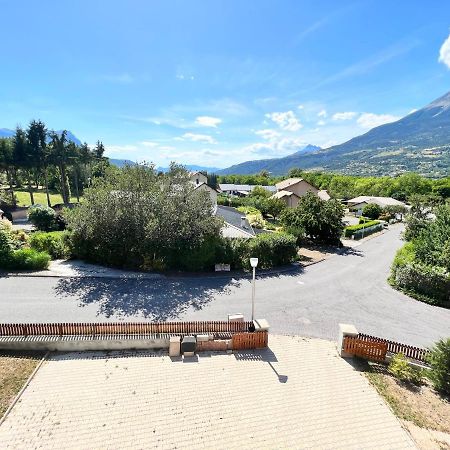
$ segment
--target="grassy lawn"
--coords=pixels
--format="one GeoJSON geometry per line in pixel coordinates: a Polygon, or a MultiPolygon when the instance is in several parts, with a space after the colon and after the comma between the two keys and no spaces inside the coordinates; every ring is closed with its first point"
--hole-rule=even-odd
{"type": "MultiPolygon", "coordinates": [[[[31,205],[29,192],[25,190],[15,191],[18,206],[27,206],[31,205]]],[[[45,190],[41,189],[38,190],[34,189],[34,199],[36,204],[40,204],[47,205],[47,200],[45,190]]],[[[62,198],[60,194],[56,194],[50,193],[50,200],[53,205],[63,202],[62,198]]],[[[76,198],[72,196],[70,202],[76,202],[76,198]]]]}
{"type": "Polygon", "coordinates": [[[37,365],[40,360],[44,355],[40,353],[20,353],[0,352],[0,416],[1,418],[37,365]]]}

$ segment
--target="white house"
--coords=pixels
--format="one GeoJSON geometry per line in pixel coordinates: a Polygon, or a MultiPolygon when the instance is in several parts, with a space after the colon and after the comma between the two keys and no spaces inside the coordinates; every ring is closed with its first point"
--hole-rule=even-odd
{"type": "Polygon", "coordinates": [[[358,197],[348,200],[347,203],[349,211],[353,212],[356,216],[361,216],[364,208],[366,205],[371,203],[379,205],[382,209],[388,206],[396,206],[405,208],[405,210],[410,208],[409,206],[402,202],[391,197],[364,196],[358,196],[358,197]]]}
{"type": "Polygon", "coordinates": [[[189,177],[190,175],[190,180],[197,186],[203,184],[201,183],[207,184],[208,180],[206,175],[204,173],[200,172],[196,171],[198,172],[190,172],[189,177]]]}

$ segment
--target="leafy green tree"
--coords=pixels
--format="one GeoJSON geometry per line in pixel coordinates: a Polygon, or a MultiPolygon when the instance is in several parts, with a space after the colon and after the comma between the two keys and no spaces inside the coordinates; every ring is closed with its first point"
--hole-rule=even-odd
{"type": "Polygon", "coordinates": [[[256,186],[255,186],[251,192],[250,191],[249,197],[256,197],[269,198],[272,194],[267,190],[262,187],[263,186],[258,185],[256,186]]]}
{"type": "Polygon", "coordinates": [[[68,215],[68,225],[72,232],[72,240],[75,252],[78,256],[95,261],[121,267],[162,268],[168,267],[177,268],[182,266],[184,257],[188,258],[208,241],[218,239],[220,235],[221,221],[212,214],[213,205],[207,192],[194,189],[187,172],[183,168],[173,165],[167,174],[158,175],[153,166],[136,165],[117,170],[112,168],[108,169],[104,178],[95,178],[92,188],[86,190],[83,202],[68,215]]]}
{"type": "Polygon", "coordinates": [[[286,208],[286,204],[280,199],[274,198],[270,198],[266,200],[267,206],[267,213],[271,215],[274,219],[277,219],[280,215],[286,208]]]}
{"type": "Polygon", "coordinates": [[[73,154],[73,148],[67,138],[67,131],[63,130],[60,135],[54,131],[50,132],[51,142],[51,157],[53,161],[59,169],[61,194],[64,204],[68,204],[70,201],[70,187],[68,182],[67,171],[72,158],[76,155],[73,154]]]}
{"type": "Polygon", "coordinates": [[[413,196],[411,203],[411,207],[409,211],[405,216],[405,220],[406,228],[405,226],[404,236],[405,240],[410,241],[418,237],[422,231],[426,228],[430,220],[429,216],[432,210],[432,206],[425,196],[413,196]]]}
{"type": "Polygon", "coordinates": [[[17,127],[13,140],[13,156],[15,165],[23,170],[27,179],[31,205],[34,205],[34,197],[31,183],[32,175],[32,170],[36,167],[38,162],[37,157],[32,151],[32,147],[29,145],[25,131],[21,127],[17,127]]]}
{"type": "Polygon", "coordinates": [[[297,207],[293,208],[287,208],[281,215],[280,220],[283,226],[289,233],[294,234],[296,230],[304,230],[305,235],[311,239],[320,242],[334,244],[339,244],[344,227],[342,220],[344,216],[344,209],[341,203],[334,199],[328,201],[324,201],[310,192],[308,194],[300,199],[297,207]]]}
{"type": "Polygon", "coordinates": [[[414,244],[416,257],[422,262],[429,265],[445,267],[450,272],[450,204],[441,205],[434,209],[435,219],[426,223],[417,236],[414,244]]]}
{"type": "Polygon", "coordinates": [[[450,395],[450,338],[442,339],[434,345],[428,358],[428,363],[430,364],[431,368],[430,372],[428,376],[431,380],[436,390],[446,395],[450,395]]]}
{"type": "Polygon", "coordinates": [[[369,203],[364,206],[364,207],[362,212],[364,217],[367,217],[371,219],[378,219],[382,213],[383,211],[382,207],[377,204],[373,203],[369,203]]]}
{"type": "Polygon", "coordinates": [[[0,170],[3,170],[5,172],[7,181],[9,185],[10,201],[13,206],[17,205],[16,204],[16,199],[14,194],[13,179],[14,160],[13,157],[13,141],[8,138],[0,138],[0,170]]]}
{"type": "Polygon", "coordinates": [[[47,199],[47,206],[51,206],[48,184],[48,168],[50,161],[50,152],[47,145],[47,130],[45,124],[41,121],[32,120],[30,123],[27,130],[27,139],[34,167],[38,173],[42,171],[44,176],[45,187],[47,199]]]}

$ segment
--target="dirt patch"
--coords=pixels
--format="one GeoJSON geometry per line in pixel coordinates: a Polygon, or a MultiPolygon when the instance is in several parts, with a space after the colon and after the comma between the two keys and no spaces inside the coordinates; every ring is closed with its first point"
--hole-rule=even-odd
{"type": "Polygon", "coordinates": [[[1,418],[20,390],[37,365],[39,361],[44,355],[40,353],[18,353],[0,352],[0,418],[1,418]]]}
{"type": "Polygon", "coordinates": [[[311,246],[313,245],[309,246],[301,247],[298,252],[299,260],[302,265],[307,265],[315,263],[323,260],[328,258],[336,253],[336,248],[329,247],[311,246]]]}
{"type": "Polygon", "coordinates": [[[370,363],[363,370],[370,381],[396,414],[402,421],[416,441],[420,449],[450,449],[450,401],[436,393],[428,382],[421,386],[417,386],[407,383],[403,383],[388,373],[386,367],[378,364],[370,363]]]}

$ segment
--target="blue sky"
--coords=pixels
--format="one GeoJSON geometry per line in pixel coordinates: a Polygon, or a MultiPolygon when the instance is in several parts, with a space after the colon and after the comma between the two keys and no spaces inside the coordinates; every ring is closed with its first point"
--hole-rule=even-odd
{"type": "Polygon", "coordinates": [[[260,0],[148,1],[1,1],[0,128],[14,128],[17,124],[26,125],[33,118],[43,119],[50,128],[70,130],[82,140],[92,144],[98,139],[103,141],[111,157],[151,161],[165,166],[171,161],[220,167],[247,160],[284,156],[309,143],[325,147],[342,142],[377,125],[405,115],[450,90],[450,3],[439,0],[307,1],[260,0]]]}

